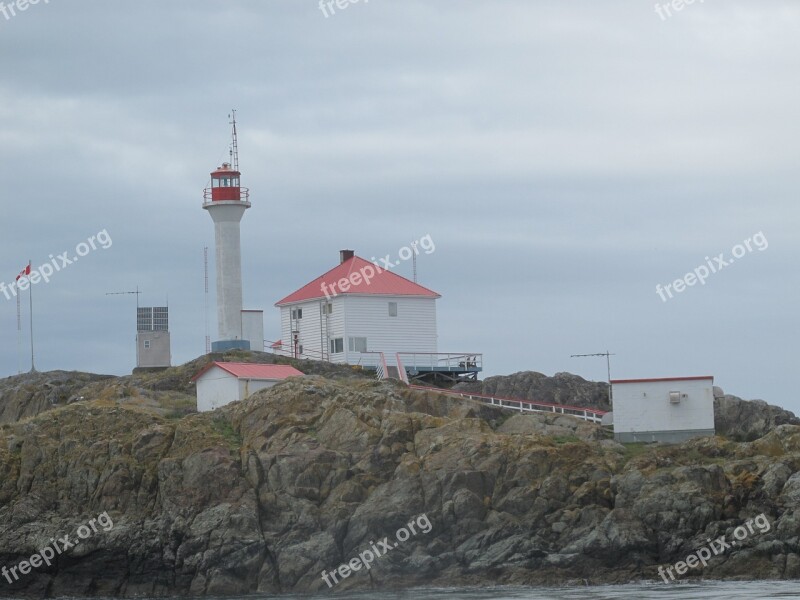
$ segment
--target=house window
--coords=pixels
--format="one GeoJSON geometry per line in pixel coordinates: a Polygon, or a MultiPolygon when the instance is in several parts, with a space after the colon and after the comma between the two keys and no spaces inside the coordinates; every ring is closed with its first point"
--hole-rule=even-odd
{"type": "Polygon", "coordinates": [[[335,338],[330,340],[330,350],[331,354],[343,353],[344,349],[343,342],[343,338],[335,338]]]}
{"type": "Polygon", "coordinates": [[[147,350],[151,349],[151,340],[144,340],[144,349],[147,350]]]}
{"type": "Polygon", "coordinates": [[[397,302],[389,302],[388,305],[389,316],[392,317],[397,317],[398,313],[398,307],[397,302]]]}
{"type": "Polygon", "coordinates": [[[349,350],[353,352],[360,352],[364,353],[367,352],[367,337],[349,337],[349,350]]]}
{"type": "Polygon", "coordinates": [[[293,320],[297,320],[302,319],[302,308],[295,308],[297,309],[292,309],[292,318],[293,320]]]}
{"type": "Polygon", "coordinates": [[[323,305],[323,315],[331,315],[333,312],[333,304],[331,303],[327,303],[323,305]]]}

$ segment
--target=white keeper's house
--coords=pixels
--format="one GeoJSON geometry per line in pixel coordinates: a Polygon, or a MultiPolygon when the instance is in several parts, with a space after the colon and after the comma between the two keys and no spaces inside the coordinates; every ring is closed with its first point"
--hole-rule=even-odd
{"type": "Polygon", "coordinates": [[[441,297],[438,293],[359,257],[352,250],[341,250],[339,264],[276,303],[281,316],[281,341],[272,344],[271,349],[276,353],[297,358],[307,358],[376,369],[380,377],[394,377],[407,381],[411,378],[442,377],[451,381],[475,378],[482,369],[482,356],[478,353],[439,353],[438,348],[436,300],[441,297]]]}
{"type": "Polygon", "coordinates": [[[708,376],[644,379],[612,380],[613,424],[615,440],[622,442],[679,442],[696,437],[715,435],[713,376],[708,376]]]}

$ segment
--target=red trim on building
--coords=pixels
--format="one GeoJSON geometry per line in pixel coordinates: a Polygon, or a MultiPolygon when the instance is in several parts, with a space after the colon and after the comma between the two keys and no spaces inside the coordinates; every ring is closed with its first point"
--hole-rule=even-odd
{"type": "Polygon", "coordinates": [[[690,377],[682,377],[660,378],[631,379],[625,380],[611,380],[611,384],[645,383],[654,382],[692,381],[701,380],[711,380],[713,384],[714,376],[692,376],[690,377]]]}

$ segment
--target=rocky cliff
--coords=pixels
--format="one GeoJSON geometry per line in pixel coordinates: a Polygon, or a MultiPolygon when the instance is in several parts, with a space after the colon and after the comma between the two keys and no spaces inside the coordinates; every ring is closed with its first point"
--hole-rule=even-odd
{"type": "Polygon", "coordinates": [[[615,444],[604,430],[564,415],[511,415],[496,408],[355,377],[334,380],[317,377],[293,379],[213,413],[187,415],[157,406],[154,395],[188,393],[186,373],[177,370],[145,380],[107,381],[97,400],[88,395],[0,428],[0,566],[14,567],[65,534],[74,542],[82,525],[106,512],[114,527],[98,530],[54,558],[11,583],[0,577],[0,595],[185,595],[328,591],[323,573],[339,572],[335,590],[436,585],[620,582],[644,578],[659,581],[657,565],[671,565],[723,535],[731,541],[737,528],[763,512],[770,530],[755,532],[686,575],[710,578],[800,578],[800,426],[781,425],[758,440],[739,443],[716,437],[668,447],[615,444]],[[368,550],[374,555],[367,570],[350,562],[368,550]],[[347,578],[338,566],[354,565],[347,578]]]}
{"type": "Polygon", "coordinates": [[[107,381],[113,377],[74,372],[55,371],[43,373],[37,372],[11,377],[0,380],[0,424],[13,423],[25,418],[33,416],[59,405],[63,405],[81,398],[81,390],[91,383],[107,381]]]}

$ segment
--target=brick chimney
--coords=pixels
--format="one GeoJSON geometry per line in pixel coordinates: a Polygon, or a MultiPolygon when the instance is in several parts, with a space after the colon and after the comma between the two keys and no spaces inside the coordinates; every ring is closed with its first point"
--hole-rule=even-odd
{"type": "Polygon", "coordinates": [[[354,251],[352,250],[340,250],[340,264],[341,264],[354,257],[354,251]]]}

